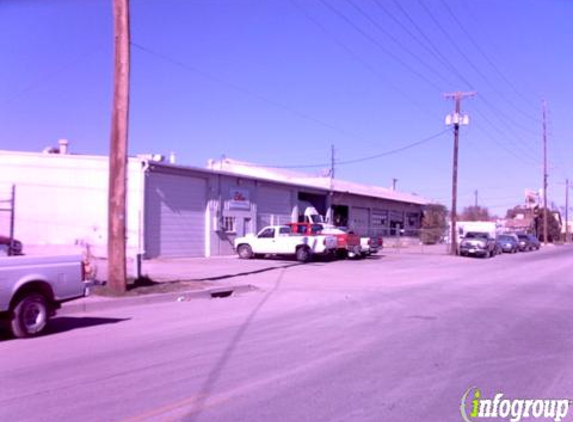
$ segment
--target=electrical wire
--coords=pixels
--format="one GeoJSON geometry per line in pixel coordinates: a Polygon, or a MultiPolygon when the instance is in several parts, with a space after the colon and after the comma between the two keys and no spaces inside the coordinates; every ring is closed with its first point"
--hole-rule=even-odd
{"type": "Polygon", "coordinates": [[[4,106],[8,105],[52,79],[82,63],[103,49],[103,45],[99,45],[87,53],[81,54],[63,65],[56,68],[51,73],[46,73],[36,80],[32,82],[25,87],[1,102],[0,105],[4,106]]]}
{"type": "MultiPolygon", "coordinates": [[[[443,6],[459,28],[465,34],[467,38],[474,47],[483,57],[489,65],[498,75],[514,92],[527,101],[527,100],[517,89],[510,79],[506,77],[474,39],[473,37],[463,24],[459,20],[445,0],[440,0],[443,6]]],[[[505,99],[513,108],[524,116],[536,122],[541,123],[540,119],[533,116],[517,107],[511,102],[509,100],[505,99]]]]}
{"type": "Polygon", "coordinates": [[[367,139],[335,126],[327,122],[295,109],[282,103],[242,87],[234,83],[208,73],[194,66],[188,65],[178,60],[161,53],[155,51],[138,43],[132,41],[131,45],[139,50],[185,70],[195,73],[205,78],[228,87],[247,96],[251,97],[302,118],[339,133],[347,137],[364,141],[369,142],[367,139]]]}
{"type": "MultiPolygon", "coordinates": [[[[447,30],[443,26],[428,7],[424,3],[422,0],[418,0],[418,2],[443,35],[444,35],[456,51],[458,55],[464,59],[464,60],[494,91],[503,97],[503,94],[500,94],[498,89],[493,85],[489,79],[469,58],[447,30]]],[[[485,102],[489,107],[496,111],[497,115],[505,118],[505,120],[510,122],[520,129],[533,133],[527,128],[522,125],[488,101],[482,96],[481,100],[485,102]]]]}
{"type": "MultiPolygon", "coordinates": [[[[354,159],[337,161],[334,162],[335,165],[349,165],[373,160],[387,156],[396,154],[424,144],[439,137],[444,134],[452,130],[448,128],[438,133],[414,142],[405,145],[400,147],[376,154],[354,159]]],[[[325,163],[307,164],[281,165],[276,165],[268,164],[269,165],[245,163],[241,165],[248,167],[290,169],[321,168],[330,167],[333,162],[323,162],[325,163]]]]}
{"type": "Polygon", "coordinates": [[[446,78],[443,74],[439,72],[422,59],[416,54],[414,53],[389,31],[388,31],[376,20],[372,17],[362,8],[358,5],[352,0],[346,0],[354,9],[377,29],[411,57],[428,70],[435,76],[439,78],[443,81],[450,85],[452,85],[451,81],[446,78]]]}
{"type": "Polygon", "coordinates": [[[423,139],[404,146],[402,147],[387,151],[382,153],[360,158],[356,159],[340,161],[335,164],[342,165],[353,164],[367,161],[398,153],[415,147],[421,145],[439,137],[444,134],[452,131],[449,128],[423,139]]]}
{"type": "Polygon", "coordinates": [[[319,21],[310,14],[299,4],[294,0],[288,0],[291,4],[297,8],[301,14],[307,18],[312,23],[327,37],[347,53],[351,57],[361,64],[373,74],[377,78],[384,82],[385,86],[389,86],[421,111],[434,118],[441,119],[442,117],[431,111],[426,107],[422,106],[419,102],[387,78],[383,76],[376,68],[366,61],[346,44],[334,35],[319,21]]]}
{"type": "Polygon", "coordinates": [[[440,92],[444,90],[440,86],[412,67],[395,54],[382,45],[378,40],[371,36],[336,8],[324,0],[319,0],[324,6],[359,33],[385,54],[401,65],[411,73],[431,86],[440,92]]]}

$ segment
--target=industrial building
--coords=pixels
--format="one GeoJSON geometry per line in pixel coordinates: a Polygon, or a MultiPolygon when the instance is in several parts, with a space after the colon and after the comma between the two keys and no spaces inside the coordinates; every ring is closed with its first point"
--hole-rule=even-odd
{"type": "MultiPolygon", "coordinates": [[[[420,226],[422,210],[427,201],[421,197],[384,188],[285,171],[227,159],[209,162],[207,168],[178,165],[160,156],[145,156],[128,157],[127,176],[127,256],[147,258],[201,257],[232,254],[234,237],[256,231],[266,225],[297,221],[307,206],[312,206],[335,222],[364,235],[390,235],[417,230],[420,226]]],[[[41,153],[0,151],[0,200],[15,186],[14,224],[16,237],[27,245],[71,246],[88,243],[97,256],[106,256],[107,250],[108,157],[71,154],[66,143],[62,147],[41,153]]],[[[0,213],[0,233],[6,233],[8,226],[8,213],[0,213]]]]}

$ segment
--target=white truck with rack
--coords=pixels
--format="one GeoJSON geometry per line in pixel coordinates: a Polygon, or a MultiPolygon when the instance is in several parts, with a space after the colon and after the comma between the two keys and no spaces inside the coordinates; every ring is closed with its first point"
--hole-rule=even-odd
{"type": "Polygon", "coordinates": [[[266,226],[255,235],[251,234],[235,239],[234,246],[240,258],[247,259],[254,257],[268,255],[276,255],[295,256],[298,261],[303,262],[309,261],[313,256],[318,255],[328,256],[333,255],[337,247],[337,241],[335,236],[319,234],[311,235],[300,235],[292,232],[290,227],[286,225],[266,226]]]}

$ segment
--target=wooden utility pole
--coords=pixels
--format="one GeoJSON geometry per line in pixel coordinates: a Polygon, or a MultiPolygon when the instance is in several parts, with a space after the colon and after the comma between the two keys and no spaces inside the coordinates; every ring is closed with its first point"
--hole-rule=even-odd
{"type": "Polygon", "coordinates": [[[474,202],[476,203],[474,204],[477,209],[478,205],[478,192],[477,188],[474,192],[475,200],[474,202]]]}
{"type": "Polygon", "coordinates": [[[451,226],[450,239],[451,248],[449,252],[453,255],[457,255],[457,229],[456,225],[457,219],[457,185],[458,163],[459,135],[459,129],[460,125],[468,125],[468,117],[461,114],[461,100],[466,97],[472,97],[477,94],[474,92],[455,92],[443,94],[446,99],[453,99],[455,102],[455,108],[454,113],[446,117],[446,124],[454,126],[454,140],[453,163],[452,186],[451,226]]]}
{"type": "Polygon", "coordinates": [[[130,49],[129,14],[129,0],[113,0],[114,32],[114,85],[110,142],[109,175],[108,224],[108,284],[111,289],[117,292],[122,292],[126,290],[126,177],[128,133],[129,99],[130,49]]]}
{"type": "Polygon", "coordinates": [[[326,218],[326,222],[333,224],[334,220],[333,200],[334,198],[334,188],[335,166],[335,148],[334,144],[331,144],[331,166],[329,174],[330,176],[330,188],[327,203],[326,218]]]}
{"type": "Polygon", "coordinates": [[[543,127],[543,204],[543,239],[544,245],[547,245],[548,237],[548,227],[547,204],[547,189],[548,185],[547,162],[547,143],[546,120],[546,103],[544,100],[542,103],[543,127]]]}
{"type": "Polygon", "coordinates": [[[566,179],[566,183],[565,185],[566,187],[565,198],[565,241],[567,244],[569,237],[569,230],[568,219],[569,199],[569,179],[566,179]]]}

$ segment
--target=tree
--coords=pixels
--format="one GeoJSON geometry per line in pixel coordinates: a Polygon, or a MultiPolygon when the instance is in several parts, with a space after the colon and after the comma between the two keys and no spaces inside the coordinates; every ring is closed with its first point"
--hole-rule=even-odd
{"type": "Polygon", "coordinates": [[[512,219],[516,217],[518,213],[522,210],[522,207],[518,205],[506,211],[506,219],[512,219]]]}
{"type": "Polygon", "coordinates": [[[441,241],[447,228],[447,223],[446,219],[448,211],[444,205],[440,204],[430,204],[425,207],[421,226],[420,239],[423,244],[435,244],[441,241]]]}
{"type": "Polygon", "coordinates": [[[459,219],[462,221],[490,221],[492,218],[488,209],[484,207],[478,206],[468,206],[470,207],[465,207],[460,215],[459,219]]]}
{"type": "MultiPolygon", "coordinates": [[[[547,242],[553,242],[561,240],[561,225],[559,221],[554,212],[548,209],[547,211],[548,231],[548,237],[547,242]]],[[[543,241],[544,225],[543,212],[543,208],[539,208],[536,213],[535,219],[535,223],[537,236],[540,241],[543,241]]]]}

